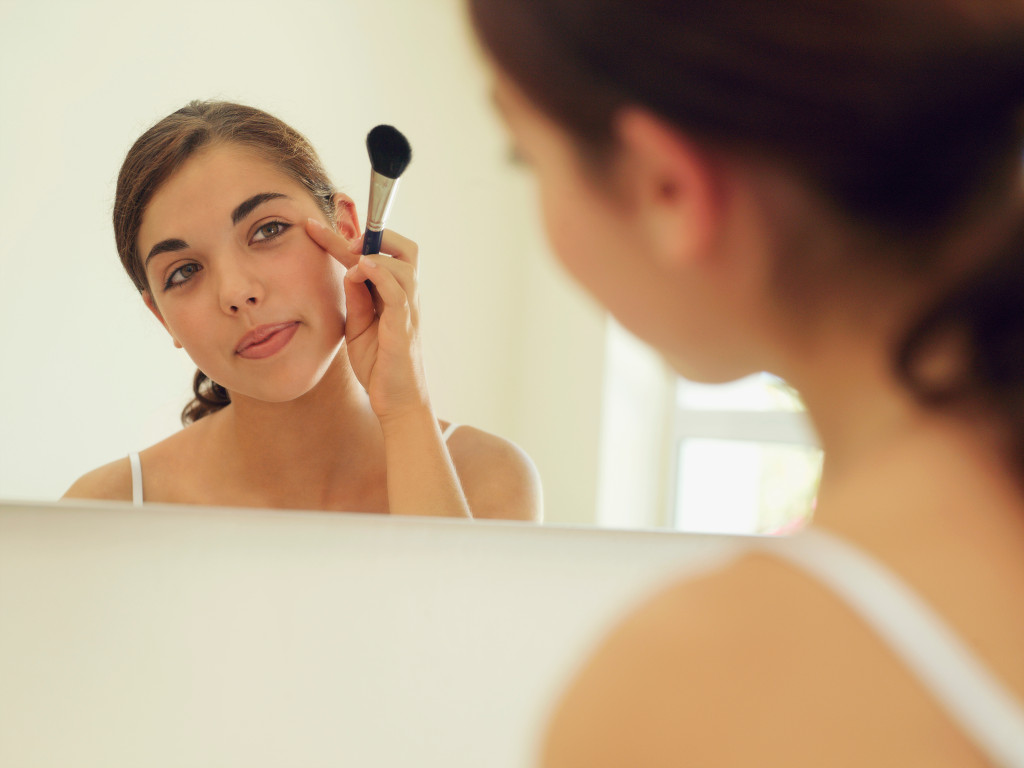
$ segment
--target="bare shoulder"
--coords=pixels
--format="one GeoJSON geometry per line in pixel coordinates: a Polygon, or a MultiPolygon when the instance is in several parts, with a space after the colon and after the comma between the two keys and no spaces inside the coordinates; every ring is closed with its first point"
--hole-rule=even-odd
{"type": "MultiPolygon", "coordinates": [[[[88,472],[75,481],[62,498],[101,499],[131,501],[133,497],[133,483],[130,460],[127,455],[88,472]]],[[[198,442],[196,438],[202,431],[194,426],[178,431],[161,441],[141,451],[140,457],[147,488],[169,468],[181,472],[181,457],[194,455],[198,442]]]]}
{"type": "Polygon", "coordinates": [[[558,704],[544,741],[544,766],[670,766],[693,765],[755,766],[764,765],[819,766],[927,764],[931,766],[984,765],[972,747],[875,635],[826,589],[794,569],[766,555],[752,554],[706,576],[673,584],[637,608],[598,647],[558,704]]]}
{"type": "Polygon", "coordinates": [[[88,472],[76,480],[65,493],[63,499],[98,499],[128,501],[132,500],[132,480],[129,458],[125,456],[88,472]]]}
{"type": "Polygon", "coordinates": [[[533,521],[540,521],[543,516],[542,488],[538,471],[528,454],[509,440],[470,426],[462,425],[448,439],[448,448],[474,518],[494,518],[533,521]]]}

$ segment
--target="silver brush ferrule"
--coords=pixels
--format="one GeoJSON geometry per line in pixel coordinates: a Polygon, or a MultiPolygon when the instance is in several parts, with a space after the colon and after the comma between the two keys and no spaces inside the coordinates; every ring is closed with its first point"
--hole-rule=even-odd
{"type": "Polygon", "coordinates": [[[390,178],[371,170],[371,179],[367,218],[367,229],[373,231],[379,231],[383,230],[399,180],[390,178]]]}

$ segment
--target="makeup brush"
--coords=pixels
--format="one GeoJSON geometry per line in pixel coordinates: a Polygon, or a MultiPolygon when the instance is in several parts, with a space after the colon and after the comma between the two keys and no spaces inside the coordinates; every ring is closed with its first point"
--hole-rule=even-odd
{"type": "Polygon", "coordinates": [[[366,228],[362,253],[367,254],[379,253],[381,244],[382,233],[398,184],[399,178],[411,160],[411,147],[403,134],[392,126],[382,124],[375,127],[368,133],[366,143],[372,169],[366,228]]]}

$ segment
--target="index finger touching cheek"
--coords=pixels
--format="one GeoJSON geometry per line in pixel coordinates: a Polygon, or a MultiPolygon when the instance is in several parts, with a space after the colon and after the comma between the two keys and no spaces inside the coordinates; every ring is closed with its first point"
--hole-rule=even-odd
{"type": "Polygon", "coordinates": [[[358,261],[358,255],[353,254],[350,247],[350,241],[339,234],[318,219],[310,217],[306,220],[305,230],[311,239],[347,268],[353,267],[358,261]]]}

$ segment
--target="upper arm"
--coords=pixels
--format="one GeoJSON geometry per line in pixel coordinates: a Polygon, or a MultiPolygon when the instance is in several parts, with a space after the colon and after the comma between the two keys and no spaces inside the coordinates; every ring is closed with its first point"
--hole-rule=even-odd
{"type": "Polygon", "coordinates": [[[132,482],[130,464],[128,458],[122,458],[87,473],[74,482],[61,498],[102,499],[128,501],[132,500],[132,482]]]}
{"type": "Polygon", "coordinates": [[[510,519],[539,522],[543,516],[542,488],[539,474],[532,460],[522,449],[507,440],[471,427],[462,426],[449,439],[449,449],[471,512],[474,518],[510,519]]]}

